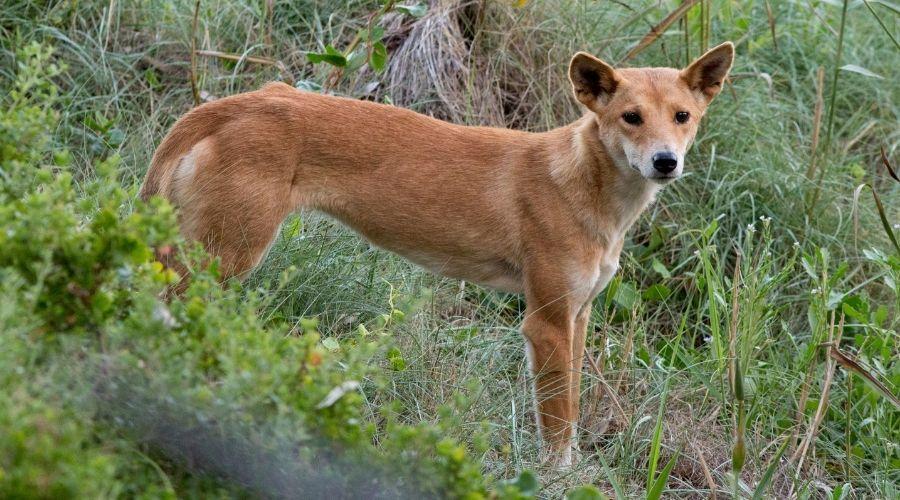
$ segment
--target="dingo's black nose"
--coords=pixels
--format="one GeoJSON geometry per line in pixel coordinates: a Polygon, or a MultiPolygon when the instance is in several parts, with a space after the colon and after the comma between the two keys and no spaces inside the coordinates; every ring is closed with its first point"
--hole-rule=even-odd
{"type": "Polygon", "coordinates": [[[656,170],[666,175],[676,169],[678,161],[676,156],[673,152],[656,152],[652,157],[653,165],[656,170]]]}

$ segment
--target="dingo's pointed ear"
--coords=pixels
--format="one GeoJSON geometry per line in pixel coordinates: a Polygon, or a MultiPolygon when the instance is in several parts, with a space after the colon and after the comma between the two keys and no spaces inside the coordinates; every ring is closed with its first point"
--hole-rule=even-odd
{"type": "Polygon", "coordinates": [[[571,60],[569,68],[569,77],[572,84],[575,97],[588,108],[594,110],[596,106],[606,105],[619,84],[620,80],[614,68],[597,58],[584,52],[577,52],[571,60]]]}
{"type": "Polygon", "coordinates": [[[720,91],[724,81],[732,65],[734,57],[734,45],[730,42],[725,42],[711,49],[693,62],[682,71],[682,77],[692,90],[701,92],[709,103],[720,91]]]}

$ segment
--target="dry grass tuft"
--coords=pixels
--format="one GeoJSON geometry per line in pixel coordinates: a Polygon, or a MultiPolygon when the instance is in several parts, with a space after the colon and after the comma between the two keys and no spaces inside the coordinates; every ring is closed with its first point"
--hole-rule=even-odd
{"type": "Polygon", "coordinates": [[[435,0],[425,16],[411,23],[405,22],[403,16],[391,15],[385,20],[389,36],[395,40],[402,40],[392,54],[387,70],[388,94],[396,104],[415,108],[438,118],[462,123],[469,114],[466,105],[467,89],[473,75],[469,62],[471,55],[471,39],[467,39],[464,29],[465,24],[471,21],[470,17],[473,7],[479,11],[484,8],[481,3],[468,0],[435,0]]]}
{"type": "Polygon", "coordinates": [[[451,122],[529,129],[546,129],[558,123],[560,111],[573,117],[578,113],[570,95],[564,69],[569,57],[564,48],[548,59],[546,52],[552,43],[541,43],[542,29],[539,20],[545,13],[539,9],[517,9],[509,5],[481,0],[433,0],[426,15],[415,20],[392,14],[384,17],[391,55],[385,79],[387,86],[385,93],[397,105],[410,108],[451,122]]]}

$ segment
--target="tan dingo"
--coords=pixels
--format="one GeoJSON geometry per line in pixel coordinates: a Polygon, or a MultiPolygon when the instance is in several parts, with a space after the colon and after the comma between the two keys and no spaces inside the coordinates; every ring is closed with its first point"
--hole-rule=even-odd
{"type": "Polygon", "coordinates": [[[617,268],[626,232],[663,186],[682,175],[685,156],[708,104],[719,92],[733,61],[734,47],[729,42],[713,48],[683,70],[664,68],[615,69],[587,53],[577,53],[570,62],[569,75],[576,98],[588,109],[581,120],[544,133],[454,125],[397,107],[299,91],[284,84],[269,84],[262,89],[202,105],[180,118],[156,151],[140,197],[165,196],[177,207],[183,236],[203,243],[210,254],[219,258],[224,276],[244,276],[261,261],[286,215],[302,207],[318,209],[337,218],[375,244],[441,274],[524,295],[528,304],[522,329],[535,382],[538,424],[546,457],[561,465],[571,464],[579,406],[580,384],[586,328],[593,298],[607,285],[617,268]]]}

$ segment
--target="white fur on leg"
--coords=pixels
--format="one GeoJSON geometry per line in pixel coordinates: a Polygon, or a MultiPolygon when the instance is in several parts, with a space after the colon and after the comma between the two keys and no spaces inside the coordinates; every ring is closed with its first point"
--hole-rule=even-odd
{"type": "Polygon", "coordinates": [[[536,379],[534,367],[534,349],[532,344],[529,339],[525,338],[525,350],[527,363],[529,371],[533,378],[535,378],[531,385],[531,389],[533,402],[533,406],[536,422],[537,434],[539,442],[542,441],[542,419],[536,392],[536,379]]]}

